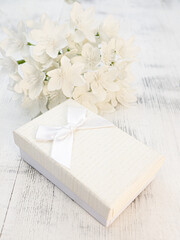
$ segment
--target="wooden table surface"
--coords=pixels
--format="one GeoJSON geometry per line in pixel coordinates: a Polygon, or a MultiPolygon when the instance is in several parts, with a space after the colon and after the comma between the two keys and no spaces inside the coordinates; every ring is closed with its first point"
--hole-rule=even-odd
{"type": "MultiPolygon", "coordinates": [[[[6,76],[0,76],[0,206],[0,240],[7,240],[57,240],[74,240],[79,239],[88,240],[92,239],[105,240],[114,240],[118,239],[127,240],[180,240],[180,234],[180,105],[180,1],[152,0],[147,1],[139,0],[122,1],[114,0],[96,0],[94,1],[82,1],[84,6],[95,5],[98,17],[102,18],[107,14],[112,14],[117,18],[121,19],[121,30],[126,35],[135,35],[136,43],[141,49],[138,63],[134,65],[138,101],[137,105],[128,109],[120,108],[117,112],[104,116],[114,122],[117,126],[136,138],[160,152],[165,156],[165,163],[155,179],[117,219],[109,228],[105,228],[95,220],[68,197],[20,158],[19,152],[13,141],[12,131],[30,119],[26,112],[22,110],[18,102],[14,100],[13,94],[6,89],[8,80],[6,76]]],[[[9,25],[21,19],[35,18],[41,13],[46,12],[58,19],[66,18],[68,11],[72,6],[61,0],[33,0],[29,1],[25,0],[0,0],[0,27],[9,25]]],[[[0,31],[0,40],[3,36],[2,31],[0,31]]]]}

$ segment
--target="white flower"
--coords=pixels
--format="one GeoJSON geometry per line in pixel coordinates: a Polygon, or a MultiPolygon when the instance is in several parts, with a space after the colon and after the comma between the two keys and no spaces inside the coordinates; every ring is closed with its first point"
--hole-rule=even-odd
{"type": "Polygon", "coordinates": [[[81,54],[83,43],[84,42],[76,43],[72,37],[73,36],[69,36],[67,37],[68,45],[67,49],[69,49],[69,51],[74,51],[74,54],[79,54],[77,55],[81,54]]]}
{"type": "Polygon", "coordinates": [[[104,64],[108,65],[112,65],[114,63],[115,59],[115,39],[112,39],[108,42],[102,42],[101,51],[101,58],[104,64]]]}
{"type": "Polygon", "coordinates": [[[84,67],[84,64],[80,63],[76,63],[72,65],[71,64],[70,59],[65,56],[63,56],[61,60],[61,67],[48,72],[48,75],[50,78],[48,86],[48,90],[51,91],[62,89],[63,92],[66,97],[71,97],[74,86],[79,86],[83,84],[84,84],[83,78],[81,75],[82,71],[84,67]]]}
{"type": "Polygon", "coordinates": [[[73,99],[75,100],[92,111],[97,113],[98,111],[98,110],[96,106],[97,100],[96,96],[91,92],[89,92],[89,90],[87,86],[88,85],[83,85],[85,86],[80,86],[75,88],[73,94],[73,99]]]}
{"type": "Polygon", "coordinates": [[[46,104],[47,106],[47,100],[46,96],[45,96],[42,94],[35,99],[32,99],[27,96],[24,97],[22,104],[23,107],[28,110],[28,112],[32,118],[36,117],[41,113],[43,113],[48,110],[47,109],[46,104]]]}
{"type": "Polygon", "coordinates": [[[111,107],[115,107],[113,108],[117,107],[118,103],[117,96],[117,92],[109,92],[107,93],[106,102],[108,102],[113,106],[111,107]]]}
{"type": "Polygon", "coordinates": [[[116,83],[117,74],[117,70],[113,67],[101,67],[98,71],[90,72],[85,73],[84,76],[85,79],[89,85],[92,90],[92,92],[99,100],[100,101],[104,101],[106,97],[107,93],[107,91],[117,91],[119,90],[119,86],[117,82],[116,83]]]}
{"type": "Polygon", "coordinates": [[[24,56],[27,56],[29,53],[29,47],[27,44],[26,29],[25,25],[22,21],[18,23],[17,29],[13,30],[9,30],[5,28],[4,27],[4,31],[8,36],[9,37],[2,41],[1,46],[5,51],[6,49],[6,54],[7,56],[11,55],[15,53],[20,53],[24,56]]]}
{"type": "Polygon", "coordinates": [[[97,47],[93,47],[91,44],[87,43],[83,46],[82,51],[82,56],[84,61],[83,61],[86,67],[90,69],[92,69],[99,63],[100,59],[100,52],[98,48],[97,47]]]}
{"type": "Polygon", "coordinates": [[[119,103],[124,106],[128,107],[131,104],[136,102],[137,98],[136,98],[134,90],[129,86],[128,87],[124,86],[122,86],[120,90],[120,91],[117,92],[116,97],[119,103]]]}
{"type": "Polygon", "coordinates": [[[109,92],[107,95],[106,101],[110,103],[113,107],[117,107],[118,103],[126,107],[127,107],[131,104],[137,101],[134,91],[129,85],[127,87],[125,84],[121,83],[120,88],[121,89],[117,92],[109,92]]]}
{"type": "Polygon", "coordinates": [[[104,101],[102,102],[100,102],[96,104],[98,109],[100,112],[101,113],[111,113],[115,111],[115,108],[111,105],[113,104],[108,103],[110,102],[104,101]]]}
{"type": "Polygon", "coordinates": [[[49,56],[46,52],[44,52],[40,55],[36,55],[36,52],[35,54],[33,50],[32,54],[32,58],[37,62],[40,63],[42,71],[43,70],[44,70],[50,67],[50,65],[51,67],[54,61],[55,60],[50,57],[49,56]]]}
{"type": "Polygon", "coordinates": [[[118,79],[127,83],[127,82],[131,82],[133,79],[133,77],[130,70],[130,62],[128,61],[127,61],[120,60],[116,61],[114,65],[116,68],[118,72],[118,79]]]}
{"type": "Polygon", "coordinates": [[[48,54],[49,56],[53,58],[57,57],[59,51],[66,46],[67,46],[67,42],[65,38],[65,30],[63,25],[59,25],[55,23],[48,18],[46,18],[43,25],[41,29],[35,29],[31,31],[31,35],[34,41],[37,43],[35,47],[34,48],[34,54],[38,56],[43,54],[44,52],[48,54]]]}
{"type": "MultiPolygon", "coordinates": [[[[118,76],[118,80],[117,82],[119,86],[119,90],[114,92],[109,91],[107,94],[106,101],[112,104],[113,107],[115,107],[119,104],[118,103],[126,107],[135,102],[136,102],[136,98],[134,89],[132,88],[131,83],[133,79],[133,77],[128,68],[128,65],[124,64],[122,64],[121,74],[118,76]]],[[[122,63],[124,63],[123,61],[122,63]]]]}
{"type": "Polygon", "coordinates": [[[18,69],[18,65],[16,61],[11,57],[7,57],[5,56],[2,58],[0,58],[0,62],[1,72],[4,74],[12,74],[16,73],[18,69]]]}
{"type": "Polygon", "coordinates": [[[136,56],[138,52],[138,48],[133,46],[134,39],[132,38],[131,37],[128,41],[124,41],[120,38],[119,37],[116,41],[116,53],[122,58],[128,61],[134,61],[136,56]]]}
{"type": "Polygon", "coordinates": [[[21,69],[23,73],[23,81],[25,81],[26,85],[28,90],[29,96],[31,99],[36,99],[40,94],[42,90],[43,86],[43,82],[45,78],[45,73],[40,71],[35,64],[31,63],[24,63],[21,67],[21,69]]]}
{"type": "Polygon", "coordinates": [[[100,29],[100,36],[103,40],[107,40],[113,38],[114,38],[118,35],[119,27],[119,22],[116,20],[115,20],[113,16],[107,16],[104,21],[100,29]]]}
{"type": "Polygon", "coordinates": [[[19,73],[14,73],[16,74],[11,74],[10,77],[14,82],[14,85],[13,83],[14,90],[15,92],[20,94],[24,93],[24,95],[27,95],[27,85],[25,81],[23,81],[23,80],[19,73]]]}
{"type": "Polygon", "coordinates": [[[23,105],[31,112],[33,117],[57,105],[67,98],[72,98],[93,111],[98,113],[111,112],[120,104],[126,106],[135,101],[134,90],[130,87],[133,77],[131,73],[130,66],[137,53],[137,49],[133,45],[133,39],[125,40],[119,36],[119,22],[115,20],[112,16],[108,16],[101,25],[94,18],[94,10],[91,8],[84,10],[80,4],[75,2],[71,11],[69,21],[62,23],[54,22],[45,14],[41,16],[39,22],[33,21],[27,21],[26,27],[22,21],[18,25],[17,30],[12,30],[4,29],[8,37],[1,43],[2,47],[0,59],[0,71],[9,74],[9,83],[8,88],[12,90],[23,99],[23,105]],[[27,36],[32,38],[27,42],[27,36]],[[6,54],[2,51],[6,49],[6,54]]]}
{"type": "Polygon", "coordinates": [[[65,100],[66,100],[66,98],[62,92],[61,90],[51,91],[48,90],[48,87],[47,82],[46,82],[43,89],[43,93],[47,98],[47,108],[50,109],[56,106],[65,100]]]}
{"type": "Polygon", "coordinates": [[[83,56],[77,56],[71,59],[73,63],[74,62],[78,62],[76,61],[84,63],[85,67],[86,70],[93,69],[95,68],[98,63],[99,63],[101,58],[100,57],[100,52],[98,48],[97,47],[93,47],[91,44],[87,43],[83,45],[81,55],[83,56]]]}
{"type": "Polygon", "coordinates": [[[66,100],[66,99],[61,90],[57,91],[49,91],[48,98],[48,109],[51,109],[61,103],[65,100],[66,100]]]}
{"type": "Polygon", "coordinates": [[[67,47],[63,49],[63,54],[72,60],[72,58],[78,55],[79,57],[81,54],[83,44],[83,42],[79,43],[74,42],[74,38],[73,40],[72,36],[69,36],[67,37],[68,45],[67,47]]]}
{"type": "MultiPolygon", "coordinates": [[[[71,35],[72,35],[75,42],[80,42],[84,40],[84,38],[88,39],[91,42],[95,42],[95,32],[96,26],[94,20],[94,9],[90,8],[86,10],[83,11],[82,7],[79,3],[75,2],[73,5],[73,6],[72,10],[70,14],[72,23],[74,28],[71,31],[71,35]]],[[[72,26],[69,27],[72,28],[72,26]]]]}

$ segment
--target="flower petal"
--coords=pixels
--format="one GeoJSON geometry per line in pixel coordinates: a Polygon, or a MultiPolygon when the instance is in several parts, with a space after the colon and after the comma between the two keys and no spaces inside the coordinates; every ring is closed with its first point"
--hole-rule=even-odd
{"type": "Polygon", "coordinates": [[[67,81],[63,81],[62,90],[63,92],[66,97],[71,97],[72,95],[72,94],[74,87],[71,82],[67,81]]]}
{"type": "Polygon", "coordinates": [[[102,84],[103,86],[106,90],[114,92],[119,91],[120,87],[117,82],[115,82],[108,80],[110,81],[103,81],[102,84]]]}
{"type": "Polygon", "coordinates": [[[115,109],[111,104],[106,102],[101,102],[103,103],[98,103],[97,105],[100,110],[101,111],[106,113],[110,113],[115,111],[115,109]]]}
{"type": "Polygon", "coordinates": [[[29,88],[29,96],[32,100],[37,98],[40,94],[42,90],[43,86],[43,84],[38,82],[29,88]]]}
{"type": "Polygon", "coordinates": [[[92,91],[95,96],[101,101],[104,101],[106,97],[107,93],[105,89],[100,85],[96,82],[94,81],[91,85],[92,91]]]}
{"type": "Polygon", "coordinates": [[[62,81],[61,70],[59,69],[55,69],[53,70],[48,72],[48,75],[50,78],[48,85],[48,89],[49,91],[53,91],[58,90],[62,88],[62,81]]]}

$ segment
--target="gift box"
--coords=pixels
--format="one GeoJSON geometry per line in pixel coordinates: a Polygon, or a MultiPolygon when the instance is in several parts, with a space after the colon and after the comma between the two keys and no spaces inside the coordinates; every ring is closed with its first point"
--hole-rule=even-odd
{"type": "Polygon", "coordinates": [[[29,122],[21,127],[14,131],[14,137],[15,143],[19,146],[22,158],[33,167],[47,178],[89,213],[102,224],[106,226],[110,225],[119,215],[151,181],[163,163],[163,157],[151,149],[118,128],[108,121],[83,107],[78,103],[72,100],[68,100],[29,122]]]}

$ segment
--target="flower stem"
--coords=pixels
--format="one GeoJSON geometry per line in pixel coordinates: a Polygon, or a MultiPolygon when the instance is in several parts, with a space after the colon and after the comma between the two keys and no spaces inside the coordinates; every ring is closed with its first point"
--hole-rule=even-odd
{"type": "Polygon", "coordinates": [[[25,63],[25,60],[23,59],[19,60],[17,62],[19,65],[25,63]]]}
{"type": "Polygon", "coordinates": [[[30,46],[35,46],[35,45],[29,42],[27,42],[27,45],[30,46]]]}

